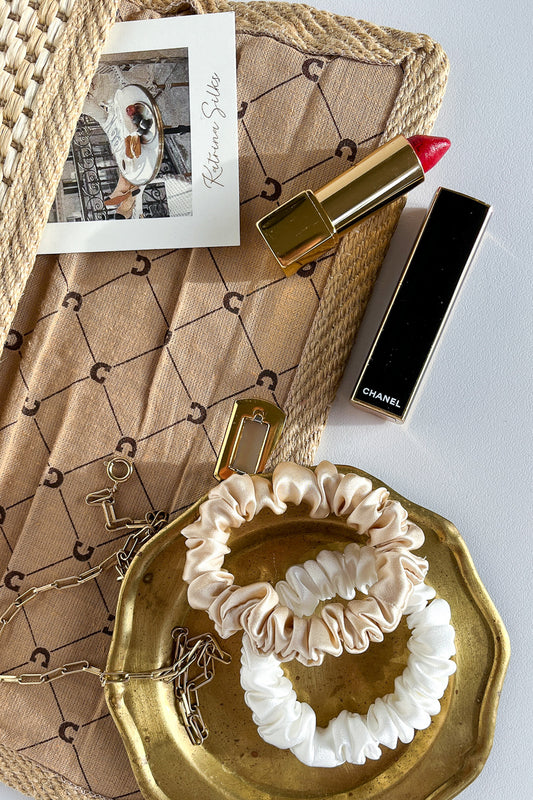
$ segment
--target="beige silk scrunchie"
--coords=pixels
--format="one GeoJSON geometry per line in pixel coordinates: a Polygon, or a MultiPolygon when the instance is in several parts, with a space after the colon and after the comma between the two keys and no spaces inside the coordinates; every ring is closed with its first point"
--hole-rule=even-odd
{"type": "Polygon", "coordinates": [[[351,473],[341,474],[332,463],[324,461],[314,471],[292,463],[280,463],[275,469],[271,480],[261,476],[233,475],[211,491],[199,509],[199,518],[182,530],[188,550],[182,578],[189,584],[188,601],[191,608],[206,610],[220,636],[225,639],[242,629],[247,632],[257,652],[267,655],[275,653],[282,662],[296,659],[305,665],[321,664],[325,653],[339,656],[345,648],[350,653],[364,652],[371,641],[382,641],[384,634],[395,630],[406,608],[414,586],[424,581],[428,567],[427,561],[409,552],[422,546],[424,539],[423,531],[408,518],[407,512],[398,501],[391,500],[386,488],[373,489],[370,479],[351,473]],[[261,580],[244,587],[234,584],[234,576],[223,568],[224,558],[230,551],[228,543],[232,528],[238,528],[266,507],[279,516],[287,511],[287,503],[309,505],[309,517],[320,520],[331,515],[346,517],[346,522],[356,533],[368,536],[368,544],[376,550],[377,581],[370,587],[366,596],[357,597],[346,604],[328,602],[318,615],[300,618],[280,602],[278,594],[270,583],[261,580]]]}

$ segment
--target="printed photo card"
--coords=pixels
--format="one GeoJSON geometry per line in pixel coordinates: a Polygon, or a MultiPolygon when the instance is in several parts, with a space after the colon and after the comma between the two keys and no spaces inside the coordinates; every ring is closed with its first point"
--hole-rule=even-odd
{"type": "Polygon", "coordinates": [[[224,13],[119,23],[113,27],[83,107],[69,151],[58,190],[38,253],[55,253],[239,245],[239,204],[235,38],[234,13],[224,13]]]}

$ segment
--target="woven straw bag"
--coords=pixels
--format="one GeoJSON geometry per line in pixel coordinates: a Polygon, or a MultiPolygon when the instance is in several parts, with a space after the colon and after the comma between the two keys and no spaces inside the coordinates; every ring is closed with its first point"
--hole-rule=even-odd
{"type": "MultiPolygon", "coordinates": [[[[0,166],[0,340],[8,340],[13,319],[35,261],[39,239],[49,213],[78,118],[108,32],[115,19],[119,0],[3,0],[0,7],[0,166]]],[[[382,135],[383,142],[398,134],[429,133],[442,100],[449,66],[441,47],[427,36],[405,33],[333,15],[306,6],[267,2],[229,3],[224,0],[141,0],[128,6],[126,13],[143,8],[151,14],[205,13],[235,11],[237,33],[269,37],[300,53],[352,59],[364,64],[401,66],[402,79],[382,135]]],[[[284,403],[289,419],[275,459],[311,462],[378,269],[404,203],[399,201],[369,218],[356,236],[346,236],[338,248],[284,403]]],[[[38,799],[97,796],[78,786],[70,766],[46,756],[46,766],[14,749],[9,720],[5,718],[0,749],[0,774],[4,782],[38,799]]],[[[109,755],[108,771],[116,767],[109,755]]]]}

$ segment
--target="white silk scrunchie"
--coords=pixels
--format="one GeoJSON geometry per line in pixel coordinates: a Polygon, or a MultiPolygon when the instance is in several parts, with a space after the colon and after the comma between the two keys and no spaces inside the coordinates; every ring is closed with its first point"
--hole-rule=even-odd
{"type": "Polygon", "coordinates": [[[271,480],[255,475],[233,475],[211,491],[199,510],[199,518],[182,530],[188,550],[182,578],[189,584],[188,601],[192,608],[207,610],[219,635],[226,638],[241,630],[248,633],[257,652],[265,654],[274,653],[282,660],[296,659],[306,665],[321,664],[325,653],[339,656],[345,648],[350,654],[365,651],[371,641],[383,641],[383,634],[395,630],[407,605],[414,586],[424,581],[428,561],[409,552],[423,545],[424,535],[421,529],[409,519],[406,511],[398,501],[391,500],[385,487],[374,489],[370,480],[353,473],[341,474],[330,462],[323,462],[313,471],[289,462],[276,466],[271,480]],[[344,517],[357,534],[365,534],[376,555],[376,578],[365,597],[351,599],[346,606],[337,602],[326,605],[317,616],[302,618],[281,603],[277,593],[269,582],[261,581],[243,587],[235,584],[233,575],[222,567],[229,551],[228,542],[232,528],[238,528],[266,507],[279,516],[287,511],[287,503],[308,505],[310,518],[344,517]]]}
{"type": "MultiPolygon", "coordinates": [[[[273,655],[263,656],[255,652],[248,636],[244,633],[241,660],[241,684],[245,692],[245,701],[252,711],[259,735],[267,742],[281,749],[289,749],[303,763],[309,766],[332,767],[345,763],[364,764],[367,758],[378,759],[381,755],[380,744],[395,749],[399,740],[405,743],[411,742],[415,731],[428,728],[432,717],[440,712],[440,700],[456,667],[450,659],[455,653],[454,630],[450,623],[450,609],[446,600],[438,599],[428,602],[436,594],[428,585],[420,584],[414,589],[406,609],[407,623],[412,632],[407,646],[410,652],[407,666],[402,675],[396,678],[394,692],[374,701],[365,716],[344,710],[324,728],[317,728],[315,711],[306,703],[300,703],[289,679],[285,676],[279,660],[273,655]]],[[[313,561],[289,569],[285,580],[276,585],[277,592],[300,613],[312,612],[320,600],[329,599],[333,594],[350,595],[353,570],[347,567],[346,550],[350,549],[360,568],[357,576],[356,589],[363,590],[373,578],[373,568],[367,552],[355,557],[356,543],[347,547],[344,554],[324,551],[313,561]],[[334,579],[328,577],[327,570],[332,566],[332,556],[337,565],[334,579]]]]}

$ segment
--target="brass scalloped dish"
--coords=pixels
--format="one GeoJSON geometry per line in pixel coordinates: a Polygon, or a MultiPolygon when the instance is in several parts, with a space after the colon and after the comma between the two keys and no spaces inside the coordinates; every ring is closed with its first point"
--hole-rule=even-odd
{"type": "MultiPolygon", "coordinates": [[[[392,492],[426,534],[426,543],[421,553],[429,558],[428,582],[449,602],[456,631],[457,669],[442,700],[442,710],[426,731],[419,731],[410,745],[403,745],[362,766],[345,765],[331,769],[307,768],[289,752],[276,749],[261,740],[244,701],[239,679],[241,636],[236,635],[221,643],[233,656],[231,665],[219,665],[213,681],[200,692],[201,708],[211,734],[202,746],[192,746],[178,716],[172,685],[146,680],[107,684],[105,698],[124,742],[141,792],[147,800],[217,800],[327,800],[447,800],[457,795],[481,771],[492,745],[499,696],[509,658],[509,642],[503,623],[479,579],[466,547],[455,527],[441,517],[392,492]]],[[[172,663],[173,644],[171,632],[177,625],[188,627],[192,636],[215,631],[205,612],[190,610],[181,574],[186,550],[180,530],[195,518],[202,499],[180,517],[169,524],[141,549],[125,576],[121,590],[114,633],[106,670],[139,672],[172,663]]],[[[313,557],[324,547],[341,550],[355,535],[339,517],[311,521],[303,507],[292,507],[281,517],[265,510],[234,533],[230,542],[232,551],[224,563],[242,583],[283,578],[287,567],[313,557]]],[[[374,698],[393,690],[394,678],[405,669],[408,631],[404,624],[359,656],[326,657],[321,667],[305,668],[295,662],[285,665],[300,697],[315,707],[319,726],[344,708],[364,713],[374,698]]],[[[359,470],[344,465],[338,469],[370,477],[375,486],[385,484],[359,470]]]]}

